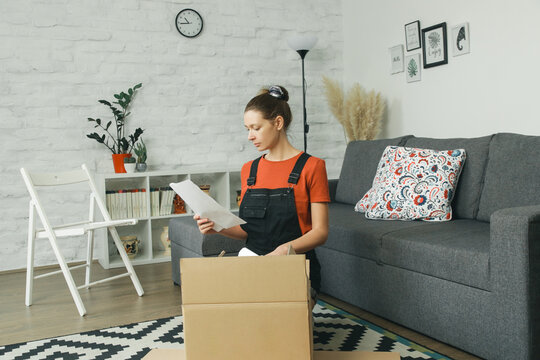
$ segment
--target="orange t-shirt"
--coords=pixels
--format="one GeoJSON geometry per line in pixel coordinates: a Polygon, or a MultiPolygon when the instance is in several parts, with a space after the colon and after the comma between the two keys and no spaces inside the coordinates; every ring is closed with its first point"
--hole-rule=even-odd
{"type": "MultiPolygon", "coordinates": [[[[307,161],[300,175],[297,185],[294,186],[294,191],[295,201],[300,227],[303,235],[312,228],[311,209],[310,204],[320,202],[330,202],[327,174],[324,160],[311,156],[307,161]]],[[[263,188],[272,189],[289,187],[288,178],[302,152],[292,158],[282,161],[269,161],[263,156],[259,163],[257,173],[256,182],[253,188],[263,188]]],[[[247,188],[247,178],[249,177],[252,160],[243,165],[241,172],[241,191],[242,200],[247,188]]]]}

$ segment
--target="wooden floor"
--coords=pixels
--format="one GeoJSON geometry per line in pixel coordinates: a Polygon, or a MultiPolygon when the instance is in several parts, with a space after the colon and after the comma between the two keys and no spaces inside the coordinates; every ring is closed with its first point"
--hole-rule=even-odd
{"type": "MultiPolygon", "coordinates": [[[[31,307],[24,306],[25,286],[25,272],[13,272],[0,274],[0,346],[21,342],[76,333],[181,314],[181,288],[172,284],[170,263],[161,263],[134,267],[145,291],[143,298],[138,296],[128,277],[122,279],[98,285],[90,289],[81,291],[81,296],[87,310],[87,316],[80,317],[62,276],[58,275],[34,281],[34,301],[31,307]]],[[[321,294],[321,299],[404,337],[454,359],[465,359],[469,360],[478,358],[419,334],[331,297],[321,294]]],[[[95,264],[93,268],[94,274],[93,280],[123,272],[122,269],[103,270],[99,264],[95,264]]],[[[84,275],[83,270],[73,270],[76,284],[82,284],[84,275]]]]}

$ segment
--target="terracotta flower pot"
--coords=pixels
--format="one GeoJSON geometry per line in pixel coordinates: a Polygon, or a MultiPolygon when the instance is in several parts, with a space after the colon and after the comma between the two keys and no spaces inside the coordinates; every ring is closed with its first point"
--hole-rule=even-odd
{"type": "Polygon", "coordinates": [[[126,173],[126,171],[124,167],[124,158],[129,158],[133,155],[131,154],[112,154],[113,165],[114,167],[115,173],[126,173]]]}

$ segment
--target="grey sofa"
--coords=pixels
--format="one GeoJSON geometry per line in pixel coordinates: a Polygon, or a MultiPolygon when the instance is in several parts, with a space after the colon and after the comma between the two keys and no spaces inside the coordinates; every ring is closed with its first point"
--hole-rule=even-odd
{"type": "Polygon", "coordinates": [[[503,133],[485,137],[465,139],[437,139],[408,136],[394,139],[352,142],[348,145],[339,180],[331,180],[330,230],[327,242],[316,250],[322,267],[322,292],[326,293],[446,343],[488,359],[531,359],[540,357],[540,137],[503,133]],[[453,220],[448,222],[397,221],[369,220],[353,210],[354,205],[371,187],[379,160],[387,144],[440,150],[466,148],[467,157],[453,201],[453,220]]]}
{"type": "MultiPolygon", "coordinates": [[[[540,353],[540,137],[501,133],[485,137],[465,139],[437,139],[408,136],[392,139],[352,142],[348,144],[339,179],[329,181],[332,202],[329,206],[330,227],[328,241],[316,250],[322,267],[322,292],[330,295],[441,341],[488,359],[532,359],[540,353]],[[441,150],[465,148],[467,156],[453,201],[453,220],[448,222],[396,221],[369,220],[353,209],[355,204],[371,187],[379,159],[388,144],[441,150]]],[[[242,242],[228,239],[219,235],[202,236],[190,218],[171,219],[169,229],[172,251],[173,281],[179,283],[179,257],[215,256],[223,249],[233,254],[241,248],[242,242]]]]}

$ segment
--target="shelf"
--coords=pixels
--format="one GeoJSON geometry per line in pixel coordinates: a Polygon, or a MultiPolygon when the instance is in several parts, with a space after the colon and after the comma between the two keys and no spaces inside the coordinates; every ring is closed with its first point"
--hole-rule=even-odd
{"type": "MultiPolygon", "coordinates": [[[[236,202],[237,192],[240,188],[240,171],[230,171],[226,170],[208,171],[197,169],[182,171],[156,171],[140,173],[104,174],[98,176],[98,186],[103,199],[106,200],[106,191],[113,191],[137,189],[142,193],[146,204],[146,216],[138,217],[138,224],[131,226],[117,227],[120,236],[136,236],[139,241],[139,252],[131,261],[133,265],[140,265],[161,262],[170,261],[170,253],[166,253],[161,238],[171,219],[181,217],[193,217],[193,213],[186,204],[187,213],[181,214],[172,214],[151,216],[151,189],[168,187],[170,183],[183,181],[189,179],[199,185],[210,185],[209,195],[226,208],[237,211],[238,207],[236,202]]],[[[124,266],[122,262],[110,235],[105,229],[96,234],[100,245],[99,263],[105,268],[118,267],[124,266]]]]}
{"type": "Polygon", "coordinates": [[[169,219],[178,217],[193,216],[193,213],[189,212],[188,213],[180,214],[158,215],[160,216],[151,216],[150,219],[154,220],[165,219],[169,219]]]}

